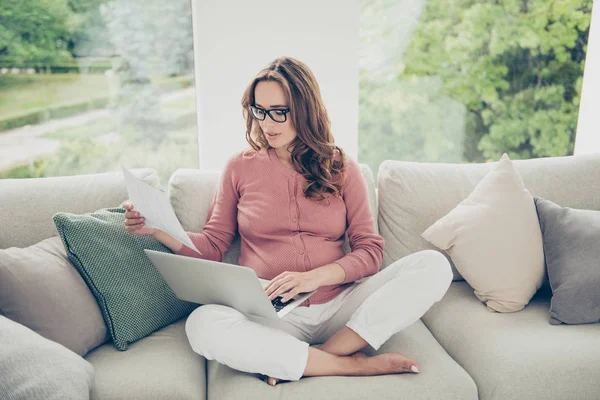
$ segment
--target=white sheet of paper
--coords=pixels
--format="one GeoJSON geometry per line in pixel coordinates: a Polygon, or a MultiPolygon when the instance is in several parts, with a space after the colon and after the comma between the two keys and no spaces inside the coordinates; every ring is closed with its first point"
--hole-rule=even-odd
{"type": "Polygon", "coordinates": [[[164,193],[158,189],[151,186],[142,180],[136,177],[128,170],[122,166],[123,173],[127,187],[129,198],[137,212],[145,218],[145,226],[162,230],[192,249],[202,255],[202,254],[195,246],[181,225],[168,199],[164,193]]]}

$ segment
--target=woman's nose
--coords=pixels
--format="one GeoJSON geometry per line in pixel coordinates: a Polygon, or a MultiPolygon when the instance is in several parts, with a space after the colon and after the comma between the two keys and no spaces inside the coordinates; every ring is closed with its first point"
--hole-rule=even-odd
{"type": "Polygon", "coordinates": [[[265,132],[271,131],[273,127],[273,123],[271,122],[267,122],[268,118],[269,120],[268,115],[264,122],[263,120],[262,126],[262,130],[265,132]]]}

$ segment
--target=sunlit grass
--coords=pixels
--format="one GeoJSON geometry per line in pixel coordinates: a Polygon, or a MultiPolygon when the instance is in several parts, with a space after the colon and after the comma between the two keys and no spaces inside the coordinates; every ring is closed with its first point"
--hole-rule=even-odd
{"type": "MultiPolygon", "coordinates": [[[[86,101],[91,99],[109,96],[111,84],[116,86],[117,82],[111,82],[109,77],[101,73],[85,74],[66,73],[60,74],[11,75],[13,74],[0,75],[0,118],[7,117],[49,107],[86,101]]],[[[155,76],[150,78],[153,84],[163,84],[167,82],[174,82],[183,78],[179,77],[155,76]]],[[[180,99],[182,105],[194,107],[193,97],[191,103],[180,99]]],[[[170,106],[174,109],[179,106],[170,106]]]]}
{"type": "Polygon", "coordinates": [[[7,117],[11,115],[24,113],[36,109],[67,103],[71,103],[109,95],[109,86],[107,78],[104,74],[47,74],[25,75],[8,75],[0,75],[0,117],[7,117]]]}

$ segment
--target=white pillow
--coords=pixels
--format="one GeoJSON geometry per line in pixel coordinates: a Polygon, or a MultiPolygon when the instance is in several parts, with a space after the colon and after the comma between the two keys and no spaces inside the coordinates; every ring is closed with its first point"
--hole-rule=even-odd
{"type": "Polygon", "coordinates": [[[481,180],[470,195],[450,212],[432,225],[421,235],[424,239],[448,253],[457,269],[474,290],[476,296],[487,305],[488,310],[492,312],[515,312],[524,308],[542,284],[545,266],[541,231],[533,198],[525,186],[508,155],[504,154],[496,167],[481,180]]]}
{"type": "Polygon", "coordinates": [[[84,400],[89,398],[90,391],[94,382],[94,368],[92,364],[67,348],[60,344],[45,338],[27,327],[5,317],[0,317],[0,399],[79,399],[84,400]]]}

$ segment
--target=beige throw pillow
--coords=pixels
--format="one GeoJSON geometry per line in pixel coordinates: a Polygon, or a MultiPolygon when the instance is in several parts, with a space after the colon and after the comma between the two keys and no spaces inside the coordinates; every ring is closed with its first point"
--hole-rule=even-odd
{"type": "Polygon", "coordinates": [[[515,312],[524,308],[542,284],[544,273],[544,256],[541,232],[533,199],[508,156],[504,154],[496,167],[481,180],[470,195],[450,212],[432,225],[422,234],[423,238],[449,254],[457,269],[474,290],[476,296],[487,305],[488,311],[505,312],[515,312]]]}
{"type": "Polygon", "coordinates": [[[46,338],[61,344],[81,356],[108,340],[108,332],[99,307],[89,288],[75,268],[69,261],[64,247],[59,237],[55,236],[25,248],[12,247],[0,251],[0,308],[5,316],[33,330],[46,338]]]}

